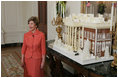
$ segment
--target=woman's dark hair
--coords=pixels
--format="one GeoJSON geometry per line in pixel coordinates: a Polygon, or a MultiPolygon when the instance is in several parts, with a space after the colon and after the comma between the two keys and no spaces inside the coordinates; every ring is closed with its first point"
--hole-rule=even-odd
{"type": "Polygon", "coordinates": [[[36,25],[38,29],[39,24],[39,20],[38,17],[34,16],[30,17],[28,20],[28,25],[30,21],[33,21],[36,25]]]}

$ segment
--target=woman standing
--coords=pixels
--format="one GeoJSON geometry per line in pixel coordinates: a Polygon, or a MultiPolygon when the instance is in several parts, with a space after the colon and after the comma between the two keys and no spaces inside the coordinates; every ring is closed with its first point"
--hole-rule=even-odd
{"type": "Polygon", "coordinates": [[[40,32],[38,29],[39,22],[37,17],[31,16],[33,17],[29,18],[28,22],[29,28],[30,29],[29,32],[25,33],[24,36],[23,44],[21,52],[22,56],[21,60],[22,66],[24,69],[24,76],[27,77],[39,77],[43,76],[43,69],[45,61],[46,48],[45,47],[45,37],[44,33],[40,32]]]}

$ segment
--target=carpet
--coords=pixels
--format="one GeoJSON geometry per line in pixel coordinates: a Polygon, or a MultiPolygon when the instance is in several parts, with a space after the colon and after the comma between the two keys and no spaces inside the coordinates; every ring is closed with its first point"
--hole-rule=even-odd
{"type": "Polygon", "coordinates": [[[23,77],[23,73],[24,73],[23,69],[20,64],[21,64],[21,60],[20,62],[21,57],[20,52],[11,52],[7,53],[1,54],[1,76],[4,77],[23,77]]]}

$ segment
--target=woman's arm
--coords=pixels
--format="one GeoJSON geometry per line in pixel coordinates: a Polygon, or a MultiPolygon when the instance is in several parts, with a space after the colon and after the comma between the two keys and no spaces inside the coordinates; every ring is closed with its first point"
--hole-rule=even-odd
{"type": "Polygon", "coordinates": [[[26,50],[27,46],[26,48],[25,36],[24,34],[23,47],[22,45],[21,56],[21,66],[24,67],[24,58],[26,57],[24,57],[26,50]]]}
{"type": "Polygon", "coordinates": [[[46,49],[46,48],[45,44],[46,46],[45,39],[45,35],[43,33],[42,37],[41,46],[42,56],[41,69],[43,69],[45,62],[46,49]]]}
{"type": "Polygon", "coordinates": [[[25,55],[26,50],[27,46],[26,45],[25,34],[24,35],[23,44],[21,52],[22,55],[25,55]]]}

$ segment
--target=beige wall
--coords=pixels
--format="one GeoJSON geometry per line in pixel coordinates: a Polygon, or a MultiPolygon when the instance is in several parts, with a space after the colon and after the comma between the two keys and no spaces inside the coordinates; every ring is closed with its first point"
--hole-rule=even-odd
{"type": "Polygon", "coordinates": [[[81,9],[80,11],[81,5],[81,1],[67,1],[66,10],[66,14],[67,12],[66,16],[67,16],[74,13],[76,14],[80,13],[81,9]]]}
{"type": "Polygon", "coordinates": [[[57,34],[56,31],[56,27],[54,26],[52,26],[51,22],[54,16],[54,13],[56,13],[56,8],[54,8],[56,5],[56,1],[48,1],[47,4],[47,37],[48,39],[46,40],[50,40],[54,39],[57,34]]]}
{"type": "Polygon", "coordinates": [[[1,4],[1,25],[2,23],[1,28],[1,40],[2,38],[1,42],[2,44],[13,43],[19,43],[23,41],[23,34],[28,31],[28,27],[27,22],[28,18],[34,15],[34,16],[38,16],[38,11],[37,2],[33,2],[29,1],[31,2],[21,1],[2,1],[1,4]]]}

